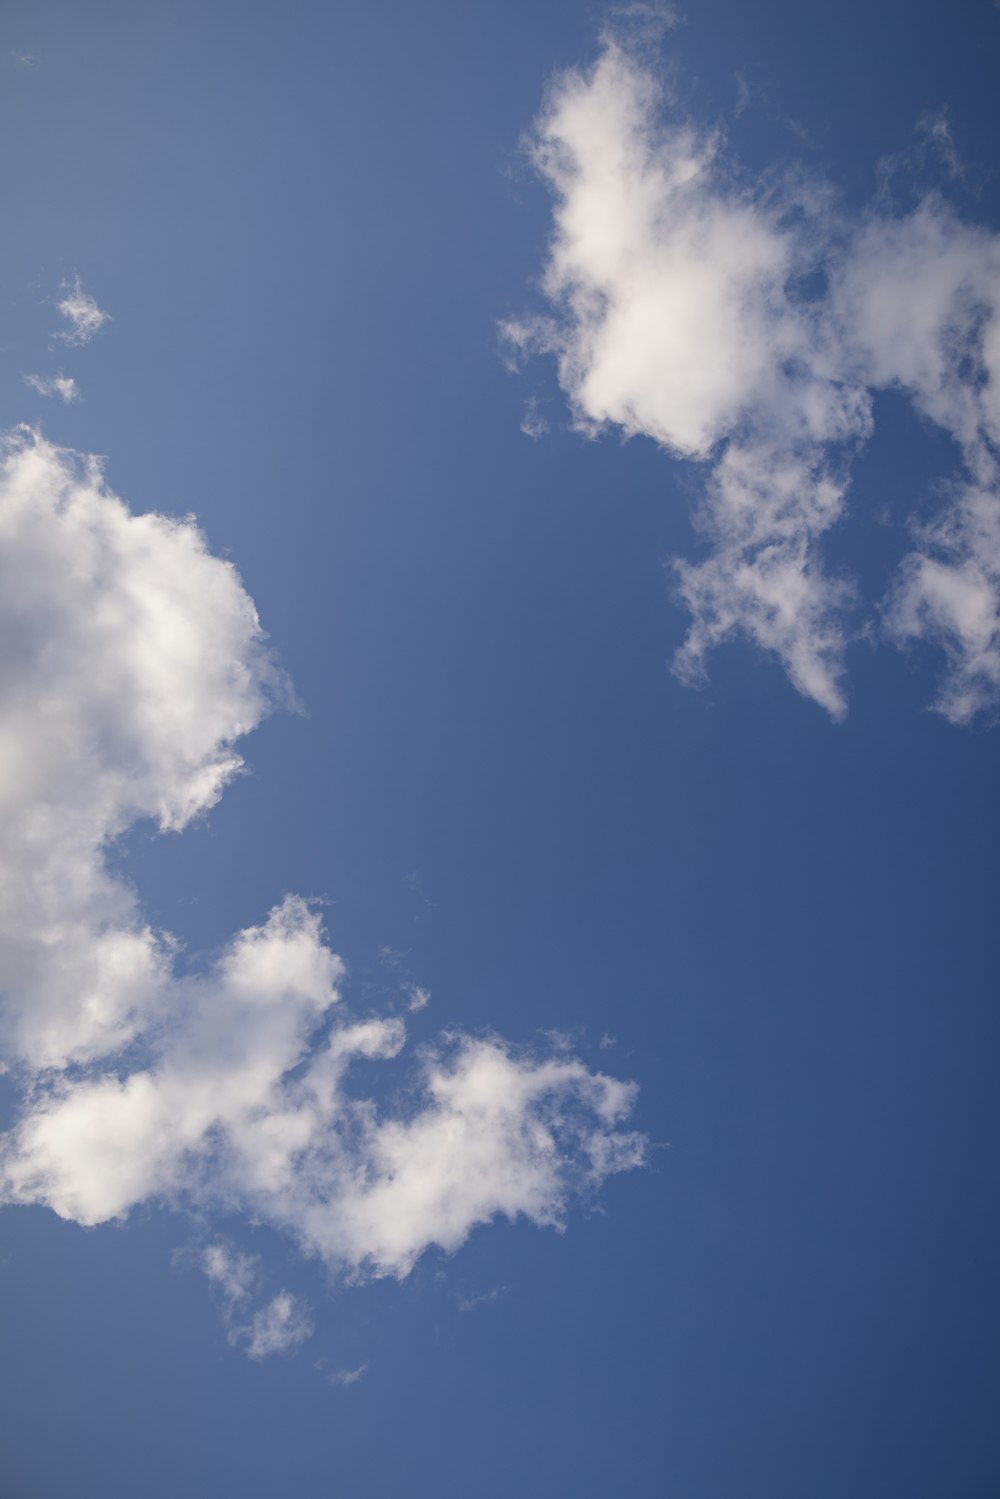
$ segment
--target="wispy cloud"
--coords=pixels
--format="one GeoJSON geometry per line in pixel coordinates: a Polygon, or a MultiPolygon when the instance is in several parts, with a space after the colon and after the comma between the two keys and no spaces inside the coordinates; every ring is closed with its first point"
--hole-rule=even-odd
{"type": "Polygon", "coordinates": [[[549,423],[541,412],[536,398],[530,398],[526,404],[520,427],[522,433],[532,439],[537,439],[545,435],[549,429],[549,423]]]}
{"type": "Polygon", "coordinates": [[[994,714],[1000,702],[1000,263],[1000,236],[961,221],[943,199],[933,193],[904,216],[872,215],[855,234],[850,251],[833,276],[833,305],[848,334],[861,372],[874,386],[905,391],[919,411],[952,437],[963,461],[934,519],[913,528],[914,549],[903,561],[885,609],[889,631],[898,642],[930,641],[942,648],[948,665],[934,705],[952,722],[967,723],[979,713],[994,714]]]}
{"type": "MultiPolygon", "coordinates": [[[[5,768],[0,799],[0,954],[9,991],[0,1054],[25,1085],[21,1114],[1,1146],[0,1193],[7,1202],[38,1202],[83,1225],[120,1219],[149,1199],[195,1208],[202,1220],[241,1209],[346,1275],[405,1276],[428,1246],[457,1250],[474,1227],[499,1215],[561,1226],[571,1202],[645,1159],[645,1139],[624,1127],[636,1090],[549,1046],[529,1053],[494,1037],[448,1033],[416,1056],[406,1103],[389,1110],[350,1087],[354,1064],[398,1058],[406,1047],[406,1026],[398,1016],[351,1018],[340,1000],[344,965],[327,943],[316,908],[289,895],[261,923],[238,932],[204,972],[177,973],[173,940],[144,921],[135,893],[106,866],[107,845],[139,817],[179,830],[213,805],[241,764],[235,741],[259,722],[284,685],[264,646],[255,610],[232,566],[212,556],[193,522],[132,514],[105,486],[98,466],[24,432],[8,442],[0,464],[0,732],[5,768]]],[[[236,1324],[256,1357],[298,1339],[305,1321],[283,1293],[236,1324]]],[[[249,1267],[229,1252],[211,1251],[202,1265],[224,1300],[242,1308],[249,1267]]]]}
{"type": "Polygon", "coordinates": [[[364,1363],[352,1369],[327,1370],[324,1366],[322,1371],[328,1383],[335,1386],[350,1387],[357,1383],[367,1374],[369,1367],[368,1363],[364,1363]]]}
{"type": "Polygon", "coordinates": [[[79,390],[75,379],[60,374],[50,377],[44,377],[32,374],[24,375],[24,383],[40,395],[47,397],[57,397],[65,404],[71,404],[80,399],[79,390]]]}
{"type": "Polygon", "coordinates": [[[396,975],[400,991],[406,998],[406,1008],[413,1014],[425,1008],[432,998],[430,989],[415,982],[408,976],[406,966],[407,951],[395,948],[389,944],[383,944],[378,951],[381,964],[396,975]]]}
{"type": "Polygon", "coordinates": [[[624,0],[609,7],[603,33],[606,39],[625,40],[633,44],[648,45],[658,42],[669,31],[681,24],[681,16],[676,7],[661,0],[624,0]]]}
{"type": "Polygon", "coordinates": [[[200,1258],[200,1266],[218,1296],[231,1345],[242,1348],[250,1359],[259,1360],[272,1355],[294,1351],[312,1334],[313,1328],[308,1307],[284,1288],[268,1300],[260,1297],[259,1262],[256,1257],[241,1253],[220,1242],[207,1246],[200,1258]]]}
{"type": "Polygon", "coordinates": [[[256,1282],[258,1262],[255,1257],[237,1252],[220,1242],[207,1246],[200,1258],[200,1267],[212,1286],[217,1290],[227,1304],[241,1304],[252,1294],[256,1282]]]}
{"type": "MultiPolygon", "coordinates": [[[[950,665],[937,704],[948,717],[961,722],[998,702],[1000,667],[997,443],[1000,432],[1000,239],[965,224],[934,194],[909,216],[876,210],[853,226],[841,220],[827,185],[803,172],[772,173],[754,184],[732,159],[721,128],[696,124],[652,71],[645,48],[608,35],[593,67],[557,76],[531,139],[532,160],[553,194],[553,234],[542,283],[548,309],[505,324],[507,344],[518,355],[552,354],[578,430],[591,437],[608,427],[654,439],[668,454],[705,464],[707,480],[693,518],[709,549],[701,561],[677,561],[678,590],[692,621],[674,668],[688,682],[703,679],[711,650],[741,635],[781,661],[795,688],[839,718],[845,712],[844,653],[857,628],[855,587],[823,561],[824,538],[846,513],[851,459],[872,431],[872,390],[896,386],[958,440],[967,471],[937,525],[921,530],[888,607],[889,633],[897,640],[923,639],[943,645],[950,665]]],[[[946,119],[926,119],[923,130],[954,176],[957,158],[946,119]]]]}
{"type": "Polygon", "coordinates": [[[501,1286],[479,1293],[460,1298],[458,1302],[459,1310],[463,1312],[470,1312],[494,1303],[500,1299],[506,1293],[507,1287],[501,1286]]]}
{"type": "Polygon", "coordinates": [[[245,1332],[247,1357],[258,1360],[269,1356],[294,1350],[312,1334],[313,1325],[305,1309],[288,1291],[280,1291],[267,1303],[256,1310],[245,1332]]]}
{"type": "Polygon", "coordinates": [[[57,333],[56,337],[69,344],[76,345],[87,344],[111,318],[110,314],[101,309],[93,297],[84,292],[78,275],[71,281],[63,284],[63,296],[57,304],[58,310],[69,323],[69,327],[57,333]]]}

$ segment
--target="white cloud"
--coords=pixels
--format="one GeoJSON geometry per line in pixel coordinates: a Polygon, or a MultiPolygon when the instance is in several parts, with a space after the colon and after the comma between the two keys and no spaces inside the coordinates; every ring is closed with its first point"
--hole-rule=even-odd
{"type": "Polygon", "coordinates": [[[603,33],[605,38],[622,40],[641,45],[654,44],[660,40],[667,31],[681,24],[681,18],[675,7],[660,0],[624,0],[609,7],[603,33]]]}
{"type": "Polygon", "coordinates": [[[965,179],[966,171],[955,145],[950,123],[945,110],[928,111],[917,123],[917,128],[923,138],[926,147],[933,151],[944,167],[949,177],[956,179],[965,179]]]}
{"type": "Polygon", "coordinates": [[[241,1347],[250,1359],[260,1360],[273,1354],[293,1351],[312,1334],[313,1326],[307,1306],[285,1289],[253,1308],[252,1302],[257,1294],[260,1279],[257,1258],[234,1250],[221,1242],[207,1246],[200,1258],[201,1267],[219,1298],[229,1340],[234,1347],[241,1347]]]}
{"type": "Polygon", "coordinates": [[[819,202],[798,183],[781,197],[745,189],[732,178],[722,158],[720,138],[679,117],[651,76],[612,41],[589,72],[563,74],[536,129],[533,158],[555,196],[555,230],[543,284],[555,314],[506,326],[515,348],[553,352],[578,427],[590,435],[613,423],[628,436],[648,435],[672,455],[715,463],[697,521],[713,548],[705,562],[680,568],[681,592],[695,621],[677,662],[684,678],[698,678],[710,648],[738,632],[780,657],[796,687],[837,715],[842,714],[843,584],[824,575],[816,543],[843,511],[843,464],[830,451],[867,434],[870,412],[864,391],[837,376],[833,335],[811,305],[791,295],[790,288],[811,266],[819,202]]]}
{"type": "Polygon", "coordinates": [[[369,1366],[366,1362],[352,1369],[344,1369],[332,1371],[324,1374],[329,1384],[350,1387],[359,1381],[367,1374],[369,1366]]]}
{"type": "Polygon", "coordinates": [[[127,1044],[158,1010],[169,982],[170,946],[143,922],[131,888],[107,874],[107,845],[138,818],[153,818],[165,829],[178,829],[212,804],[241,763],[233,742],[260,721],[279,680],[266,654],[256,614],[232,566],[210,555],[196,526],[155,515],[134,516],[105,488],[95,460],[80,460],[22,432],[0,453],[0,833],[0,939],[6,1000],[0,1025],[0,1041],[8,1058],[35,1067],[61,1067],[108,1053],[127,1044]]]}
{"type": "Polygon", "coordinates": [[[617,1127],[633,1106],[634,1088],[588,1070],[578,1060],[517,1055],[497,1039],[456,1038],[422,1057],[420,1101],[409,1115],[381,1119],[368,1106],[341,1101],[342,1128],[356,1143],[346,1155],[336,1133],[316,1130],[292,1184],[278,1183],[268,1200],[275,1219],[296,1225],[305,1246],[327,1259],[378,1274],[406,1275],[424,1248],[433,1243],[450,1252],[460,1247],[472,1228],[496,1216],[525,1217],[539,1225],[561,1226],[570,1198],[591,1189],[612,1172],[637,1166],[644,1157],[645,1141],[617,1127]]]}
{"type": "Polygon", "coordinates": [[[887,622],[891,633],[901,644],[924,639],[940,646],[948,664],[934,706],[954,724],[969,724],[979,713],[995,716],[1000,699],[1000,486],[994,477],[993,485],[956,484],[953,502],[935,522],[916,530],[918,548],[904,560],[897,584],[888,602],[887,622]]]}
{"type": "Polygon", "coordinates": [[[506,1292],[506,1287],[501,1286],[493,1288],[487,1291],[460,1298],[458,1303],[460,1312],[470,1312],[476,1310],[483,1306],[492,1304],[499,1300],[506,1292]]]}
{"type": "MultiPolygon", "coordinates": [[[[963,224],[935,197],[907,217],[872,215],[856,230],[838,221],[828,189],[791,173],[747,183],[727,156],[722,132],[697,128],[631,51],[607,38],[594,67],[558,76],[531,139],[534,163],[554,195],[554,229],[543,280],[549,313],[508,323],[504,331],[515,353],[552,353],[578,429],[591,436],[610,426],[655,440],[668,454],[711,466],[694,522],[711,547],[701,562],[677,562],[678,589],[693,621],[675,664],[682,679],[699,680],[712,648],[740,634],[779,659],[796,688],[837,717],[844,713],[843,662],[855,594],[849,581],[826,571],[820,551],[824,535],[845,516],[849,460],[871,430],[871,389],[905,388],[923,413],[956,437],[970,480],[937,526],[923,530],[888,607],[889,632],[898,640],[920,637],[944,645],[950,665],[937,706],[958,721],[999,700],[1000,676],[995,504],[1000,403],[1000,238],[963,224]]],[[[957,160],[946,121],[938,116],[922,124],[954,175],[957,160]]]]}
{"type": "MultiPolygon", "coordinates": [[[[588,1070],[576,1059],[517,1057],[501,1041],[458,1037],[422,1058],[418,1099],[407,1114],[383,1117],[372,1100],[355,1098],[344,1082],[353,1058],[392,1058],[402,1050],[405,1029],[397,1020],[374,1020],[335,1027],[327,1041],[308,1057],[309,1027],[329,1000],[325,975],[316,994],[289,981],[288,931],[275,936],[266,928],[241,938],[238,962],[199,993],[175,996],[188,1012],[170,1023],[157,1061],[121,1080],[113,1073],[85,1081],[59,1081],[37,1096],[11,1142],[5,1171],[12,1200],[45,1202],[63,1216],[90,1225],[120,1216],[153,1195],[201,1209],[237,1208],[286,1231],[307,1252],[354,1273],[404,1276],[430,1244],[455,1251],[474,1227],[500,1215],[560,1227],[570,1199],[644,1159],[644,1140],[617,1127],[633,1103],[634,1089],[588,1070]]],[[[296,929],[300,966],[311,970],[332,960],[315,930],[296,929]]]]}
{"type": "MultiPolygon", "coordinates": [[[[210,555],[193,522],[132,514],[105,486],[97,467],[24,432],[9,443],[0,470],[0,958],[4,979],[3,1057],[25,1089],[22,1113],[3,1143],[0,1180],[6,1201],[42,1203],[84,1225],[120,1218],[152,1198],[210,1213],[239,1211],[285,1231],[301,1248],[349,1274],[404,1275],[430,1244],[454,1251],[474,1227],[499,1214],[559,1227],[571,1198],[643,1160],[644,1140],[623,1128],[635,1091],[565,1055],[518,1053],[498,1038],[450,1035],[417,1056],[416,1089],[393,1111],[351,1090],[354,1060],[390,1060],[405,1048],[406,1030],[400,1018],[342,1018],[338,1003],[344,964],[327,946],[317,911],[299,896],[286,896],[261,925],[240,931],[205,972],[177,974],[171,938],[143,922],[135,895],[105,864],[109,844],[139,817],[176,830],[212,805],[240,764],[234,741],[257,724],[282,683],[265,650],[257,617],[233,567],[210,555]]],[[[298,1340],[306,1323],[284,1292],[253,1318],[240,1319],[252,1357],[298,1340]]],[[[242,1305],[249,1268],[226,1251],[211,1250],[202,1265],[227,1303],[242,1305]]]]}
{"type": "Polygon", "coordinates": [[[425,987],[415,984],[409,984],[404,987],[408,997],[407,1009],[413,1014],[426,1008],[431,998],[431,991],[425,987]]]}
{"type": "Polygon", "coordinates": [[[525,411],[519,428],[523,434],[534,440],[543,436],[549,431],[549,425],[547,420],[540,410],[536,398],[529,398],[525,406],[525,411]]]}
{"type": "Polygon", "coordinates": [[[63,284],[64,295],[57,304],[58,309],[71,326],[55,335],[65,342],[74,345],[85,345],[111,319],[111,315],[100,308],[95,299],[83,291],[79,276],[63,284]]]}
{"type": "Polygon", "coordinates": [[[46,397],[58,397],[65,404],[71,404],[79,399],[79,390],[75,379],[60,374],[53,377],[43,377],[30,374],[24,376],[24,382],[37,393],[46,397]]]}
{"type": "Polygon", "coordinates": [[[860,368],[874,385],[903,389],[922,413],[951,435],[961,455],[964,474],[952,486],[936,520],[915,530],[916,549],[905,559],[887,611],[890,630],[899,641],[928,640],[943,648],[948,665],[935,706],[953,722],[968,723],[978,712],[994,712],[1000,700],[1000,279],[1000,237],[961,222],[941,199],[931,196],[906,218],[873,218],[862,228],[834,286],[835,304],[850,336],[860,368]]]}
{"type": "Polygon", "coordinates": [[[954,436],[973,468],[986,456],[983,446],[1000,442],[1000,237],[959,221],[943,200],[931,195],[912,213],[899,218],[871,217],[861,227],[835,277],[833,302],[855,348],[863,377],[876,386],[901,388],[910,394],[922,412],[954,436]]]}
{"type": "Polygon", "coordinates": [[[257,1278],[257,1261],[255,1257],[237,1252],[220,1242],[206,1247],[200,1258],[200,1265],[209,1282],[220,1294],[227,1304],[232,1305],[244,1302],[252,1294],[257,1278]]]}
{"type": "Polygon", "coordinates": [[[313,1328],[310,1318],[301,1303],[287,1291],[280,1291],[272,1300],[255,1312],[247,1331],[247,1356],[257,1361],[275,1353],[291,1352],[311,1335],[313,1328]]]}

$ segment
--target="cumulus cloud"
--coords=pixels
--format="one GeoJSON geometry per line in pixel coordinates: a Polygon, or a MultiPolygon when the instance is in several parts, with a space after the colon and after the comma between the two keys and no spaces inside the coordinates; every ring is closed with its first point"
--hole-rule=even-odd
{"type": "Polygon", "coordinates": [[[693,621],[674,665],[682,679],[700,680],[710,651],[740,635],[779,659],[795,687],[839,718],[845,710],[844,651],[852,636],[853,587],[823,563],[822,539],[845,515],[851,458],[872,430],[872,390],[893,386],[908,390],[922,412],[954,434],[974,484],[907,562],[889,611],[895,638],[918,636],[945,644],[952,665],[939,704],[950,717],[965,718],[997,693],[993,645],[986,642],[998,562],[982,521],[983,494],[996,495],[998,239],[959,223],[936,198],[908,217],[871,216],[861,227],[841,223],[825,186],[793,172],[751,183],[739,174],[720,130],[697,127],[631,48],[608,37],[594,66],[557,77],[531,138],[532,161],[554,195],[553,232],[542,284],[549,310],[504,325],[513,352],[552,354],[577,427],[588,436],[614,426],[627,437],[648,436],[671,455],[707,465],[707,480],[693,519],[710,548],[702,560],[677,562],[678,589],[693,621]],[[937,572],[923,566],[933,551],[937,572]]]}
{"type": "Polygon", "coordinates": [[[45,377],[29,374],[24,376],[24,382],[38,394],[47,397],[58,397],[65,404],[71,404],[79,399],[79,390],[75,379],[58,374],[52,377],[45,377]]]}
{"type": "Polygon", "coordinates": [[[63,296],[57,304],[58,309],[70,326],[55,335],[67,344],[78,345],[87,344],[112,316],[100,308],[95,299],[84,291],[79,276],[63,284],[63,296]]]}
{"type": "Polygon", "coordinates": [[[241,764],[234,742],[260,722],[281,682],[268,657],[255,611],[232,566],[211,556],[194,524],[154,515],[134,516],[104,485],[98,465],[21,433],[0,454],[0,803],[0,940],[5,998],[0,1037],[6,1056],[34,1068],[58,1068],[102,1056],[127,1044],[162,1006],[170,969],[170,946],[143,921],[131,889],[107,873],[107,844],[139,818],[152,818],[164,829],[178,829],[212,805],[241,764]]]}
{"type": "MultiPolygon", "coordinates": [[[[315,907],[290,894],[260,924],[239,931],[203,971],[177,972],[173,939],[144,922],[135,893],[107,867],[109,847],[138,818],[177,831],[211,806],[241,765],[235,742],[258,723],[284,685],[267,652],[254,608],[232,566],[212,556],[193,521],[134,514],[106,487],[98,466],[23,432],[8,442],[0,467],[0,953],[3,976],[3,1058],[23,1092],[23,1108],[1,1146],[0,1181],[7,1202],[41,1203],[83,1225],[119,1219],[150,1198],[193,1208],[201,1217],[241,1211],[286,1232],[299,1247],[349,1275],[405,1275],[430,1244],[454,1251],[474,1227],[500,1214],[559,1227],[571,1200],[644,1159],[644,1140],[623,1127],[635,1090],[566,1056],[517,1051],[497,1037],[450,1034],[417,1054],[410,1089],[394,1107],[355,1092],[349,1075],[358,1059],[390,1062],[407,1044],[402,1019],[347,1016],[339,997],[345,966],[328,945],[315,907]]],[[[261,1356],[304,1337],[305,1315],[285,1292],[240,1322],[250,1356],[261,1356]]],[[[243,1307],[250,1269],[228,1251],[212,1250],[202,1265],[227,1305],[243,1307]]]]}

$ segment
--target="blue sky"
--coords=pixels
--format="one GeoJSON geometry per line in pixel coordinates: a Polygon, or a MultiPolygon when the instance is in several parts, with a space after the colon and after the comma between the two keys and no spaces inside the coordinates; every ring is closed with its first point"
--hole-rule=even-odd
{"type": "Polygon", "coordinates": [[[678,12],[562,4],[13,4],[0,9],[0,149],[8,210],[0,253],[0,386],[7,434],[0,471],[2,1108],[3,1496],[20,1499],[131,1495],[536,1495],[986,1498],[1000,1483],[997,904],[996,716],[1000,693],[1000,189],[995,171],[1000,10],[988,2],[827,8],[711,0],[678,12]]]}

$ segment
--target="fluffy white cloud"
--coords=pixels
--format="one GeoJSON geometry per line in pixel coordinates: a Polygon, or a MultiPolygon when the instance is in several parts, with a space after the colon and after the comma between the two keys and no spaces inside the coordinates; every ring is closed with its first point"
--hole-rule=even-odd
{"type": "Polygon", "coordinates": [[[553,352],[578,425],[591,434],[612,423],[628,436],[647,435],[675,456],[716,462],[697,520],[713,547],[706,562],[681,568],[681,590],[695,620],[677,665],[686,678],[700,676],[708,649],[739,630],[780,657],[798,689],[840,715],[843,584],[824,575],[816,541],[842,514],[844,488],[843,461],[831,451],[868,433],[868,397],[854,382],[838,377],[835,340],[814,306],[790,290],[814,263],[817,202],[803,189],[783,197],[749,192],[732,179],[720,154],[721,140],[674,116],[659,85],[611,41],[589,73],[569,72],[557,81],[535,133],[534,161],[555,195],[555,230],[543,284],[555,315],[507,325],[507,337],[516,347],[553,352]]]}
{"type": "MultiPolygon", "coordinates": [[[[634,1087],[591,1072],[576,1059],[517,1056],[499,1040],[455,1037],[445,1049],[429,1050],[423,1058],[420,1102],[415,1111],[401,1118],[380,1119],[367,1103],[338,1099],[321,1072],[306,1109],[320,1108],[328,1121],[334,1108],[340,1129],[315,1128],[292,1185],[276,1174],[267,1192],[270,1217],[296,1227],[306,1247],[326,1258],[381,1274],[406,1274],[426,1245],[433,1243],[448,1251],[457,1249],[472,1228],[498,1215],[526,1217],[539,1225],[560,1226],[570,1198],[599,1184],[609,1173],[637,1166],[644,1157],[645,1140],[618,1128],[634,1102],[634,1087]]],[[[367,1055],[386,1055],[396,1046],[397,1036],[369,1028],[367,1055]]]]}
{"type": "Polygon", "coordinates": [[[0,940],[5,1000],[0,1032],[5,1055],[36,1067],[57,1067],[99,1056],[128,1042],[162,1002],[170,967],[170,948],[142,921],[131,889],[107,875],[106,845],[140,817],[176,830],[213,803],[241,763],[233,742],[259,722],[279,679],[268,659],[255,611],[232,566],[211,556],[196,526],[155,515],[135,516],[103,486],[99,467],[22,432],[7,442],[0,458],[0,940]]]}
{"type": "Polygon", "coordinates": [[[67,344],[80,345],[87,343],[110,320],[111,315],[100,308],[95,299],[83,290],[79,276],[63,285],[63,296],[57,304],[58,309],[70,326],[55,335],[67,344]]]}
{"type": "Polygon", "coordinates": [[[74,378],[60,374],[52,377],[45,377],[29,374],[24,377],[24,382],[38,394],[47,397],[57,397],[65,404],[71,404],[79,399],[79,389],[74,378]]]}
{"type": "Polygon", "coordinates": [[[701,678],[709,650],[738,633],[779,658],[796,688],[838,717],[846,709],[842,681],[852,587],[823,569],[821,538],[844,516],[850,457],[871,431],[871,389],[898,385],[958,441],[973,484],[905,564],[889,616],[895,638],[919,636],[944,643],[951,663],[939,706],[959,719],[998,699],[996,616],[998,559],[985,518],[997,490],[1000,259],[998,238],[963,225],[933,198],[907,218],[870,217],[858,231],[837,222],[826,189],[792,174],[747,185],[727,158],[720,132],[700,130],[686,119],[635,54],[610,38],[592,68],[558,76],[532,137],[533,160],[554,197],[554,229],[542,284],[550,312],[504,325],[515,351],[552,353],[577,426],[591,435],[612,424],[627,436],[649,436],[670,454],[712,466],[694,521],[711,546],[703,561],[678,563],[679,590],[693,621],[675,666],[686,680],[701,678]]]}
{"type": "Polygon", "coordinates": [[[285,1230],[305,1251],[352,1272],[405,1275],[429,1244],[454,1251],[475,1227],[500,1214],[558,1227],[571,1198],[644,1159],[644,1139],[617,1127],[633,1106],[633,1087],[591,1072],[577,1059],[517,1057],[499,1040],[456,1037],[422,1057],[418,1102],[402,1117],[383,1117],[371,1099],[353,1097],[344,1077],[353,1058],[394,1058],[403,1047],[405,1032],[399,1020],[373,1020],[336,1027],[310,1052],[311,1025],[334,997],[328,981],[335,964],[307,911],[284,906],[260,931],[242,935],[215,978],[199,993],[175,996],[188,1014],[170,1018],[156,1062],[121,1079],[115,1074],[53,1083],[33,1104],[10,1143],[6,1165],[7,1194],[15,1201],[43,1201],[67,1218],[90,1225],[121,1216],[151,1195],[210,1209],[238,1210],[285,1230]],[[302,986],[286,970],[308,969],[302,986]]]}
{"type": "MultiPolygon", "coordinates": [[[[254,609],[231,565],[211,556],[194,522],[134,515],[105,487],[98,467],[23,432],[8,444],[0,470],[0,959],[3,973],[3,1057],[25,1088],[24,1110],[3,1143],[0,1180],[6,1201],[43,1203],[83,1225],[120,1218],[151,1197],[210,1213],[240,1211],[285,1230],[303,1249],[350,1273],[405,1275],[429,1244],[456,1249],[474,1227],[500,1213],[558,1226],[571,1197],[642,1161],[644,1140],[621,1127],[635,1090],[564,1056],[518,1054],[498,1039],[450,1035],[418,1057],[418,1087],[408,1108],[388,1112],[351,1089],[349,1072],[356,1059],[391,1060],[405,1047],[405,1027],[399,1018],[340,1019],[341,960],[327,947],[316,910],[290,895],[260,925],[238,932],[207,972],[182,976],[174,970],[172,940],[143,921],[133,892],[106,867],[108,844],[139,817],[177,830],[211,805],[240,764],[234,741],[258,722],[282,683],[266,652],[254,609]]],[[[283,1293],[238,1326],[253,1357],[304,1337],[304,1313],[283,1293]]],[[[203,1265],[228,1304],[245,1304],[247,1265],[213,1250],[203,1265]]]]}

